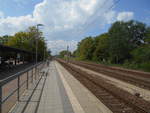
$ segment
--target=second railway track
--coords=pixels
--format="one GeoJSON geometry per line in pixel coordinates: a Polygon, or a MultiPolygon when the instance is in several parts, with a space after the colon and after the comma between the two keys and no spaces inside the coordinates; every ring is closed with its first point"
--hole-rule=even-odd
{"type": "Polygon", "coordinates": [[[91,70],[95,71],[99,73],[101,73],[107,76],[111,77],[127,82],[142,88],[150,90],[150,73],[138,72],[129,71],[122,69],[118,69],[110,67],[97,64],[89,63],[82,62],[76,61],[72,61],[70,62],[76,65],[80,65],[78,66],[84,67],[91,70]]]}
{"type": "Polygon", "coordinates": [[[101,78],[93,75],[87,74],[87,73],[68,64],[63,61],[59,60],[59,61],[73,76],[77,79],[86,87],[101,101],[114,113],[149,113],[150,111],[150,103],[142,99],[128,93],[123,90],[105,82],[106,81],[101,78]]]}

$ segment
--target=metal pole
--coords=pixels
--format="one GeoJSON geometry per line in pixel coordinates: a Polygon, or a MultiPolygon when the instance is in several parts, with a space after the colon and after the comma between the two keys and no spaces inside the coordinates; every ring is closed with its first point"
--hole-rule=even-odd
{"type": "Polygon", "coordinates": [[[36,43],[36,65],[38,61],[38,44],[39,32],[39,26],[45,26],[42,24],[37,24],[36,28],[37,26],[37,30],[36,43]]]}
{"type": "Polygon", "coordinates": [[[39,77],[39,67],[38,69],[38,79],[39,77]]]}
{"type": "Polygon", "coordinates": [[[27,71],[27,88],[28,90],[29,82],[29,71],[27,71]]]}
{"type": "Polygon", "coordinates": [[[69,62],[69,46],[67,46],[67,62],[69,62]]]}
{"type": "Polygon", "coordinates": [[[37,65],[35,68],[35,81],[36,79],[37,69],[37,65]]]}
{"type": "MultiPolygon", "coordinates": [[[[46,59],[46,49],[47,51],[46,47],[44,47],[44,50],[43,61],[47,60],[46,59]]],[[[47,44],[46,41],[48,40],[45,40],[45,44],[47,44]]]]}
{"type": "Polygon", "coordinates": [[[0,83],[0,113],[2,113],[2,85],[0,83]]]}
{"type": "Polygon", "coordinates": [[[17,99],[19,102],[20,98],[20,76],[18,76],[18,80],[17,84],[18,86],[17,95],[17,99]]]}
{"type": "Polygon", "coordinates": [[[38,54],[37,56],[38,52],[38,24],[37,26],[37,30],[36,43],[36,65],[38,60],[38,54]]]}
{"type": "Polygon", "coordinates": [[[43,61],[45,61],[45,48],[44,51],[43,61]]]}
{"type": "Polygon", "coordinates": [[[23,55],[23,65],[24,63],[24,53],[23,55]]]}
{"type": "Polygon", "coordinates": [[[35,68],[32,68],[32,76],[31,81],[33,84],[33,69],[35,68]]]}

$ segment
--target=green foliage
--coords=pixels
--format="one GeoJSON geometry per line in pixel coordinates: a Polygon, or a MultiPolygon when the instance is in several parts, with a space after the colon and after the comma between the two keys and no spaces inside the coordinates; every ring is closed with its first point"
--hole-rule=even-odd
{"type": "Polygon", "coordinates": [[[128,22],[124,22],[125,25],[128,32],[127,31],[128,36],[128,40],[129,44],[133,44],[131,45],[135,48],[140,46],[146,37],[148,28],[147,28],[145,24],[137,21],[132,21],[134,20],[128,22]]]}
{"type": "Polygon", "coordinates": [[[108,41],[108,34],[106,33],[104,34],[103,34],[99,36],[96,37],[94,41],[95,41],[95,47],[96,45],[93,55],[93,59],[94,61],[98,61],[103,62],[101,61],[106,61],[108,57],[108,46],[109,48],[108,41]]]}
{"type": "Polygon", "coordinates": [[[66,50],[64,50],[60,52],[59,55],[60,58],[67,58],[67,56],[71,56],[71,52],[66,50]]]}
{"type": "Polygon", "coordinates": [[[150,44],[150,27],[146,29],[148,30],[147,31],[146,36],[144,40],[145,44],[150,44]]]}
{"type": "Polygon", "coordinates": [[[125,60],[130,58],[131,57],[130,52],[131,51],[136,48],[142,45],[142,40],[144,43],[144,40],[146,36],[146,29],[147,29],[145,24],[135,21],[130,21],[128,22],[115,22],[111,27],[109,30],[109,48],[110,58],[113,63],[123,63],[125,60]]]}
{"type": "MultiPolygon", "coordinates": [[[[35,54],[36,48],[36,42],[37,40],[37,45],[39,57],[40,59],[44,58],[44,56],[48,57],[48,53],[49,54],[47,50],[47,46],[45,40],[44,42],[44,37],[42,37],[42,32],[38,31],[36,27],[32,26],[34,27],[30,27],[26,30],[28,31],[22,32],[18,32],[13,36],[7,36],[1,37],[7,41],[3,41],[2,45],[3,44],[5,44],[5,45],[21,49],[26,50],[32,52],[34,52],[35,54]]],[[[0,42],[2,42],[1,40],[0,42]]]]}
{"type": "Polygon", "coordinates": [[[140,69],[148,71],[149,70],[150,72],[150,27],[147,26],[143,23],[136,21],[132,20],[127,22],[119,21],[115,22],[110,28],[108,32],[95,37],[88,37],[82,40],[78,43],[78,47],[74,54],[77,58],[76,59],[92,61],[96,61],[101,63],[108,64],[122,65],[124,67],[136,69],[140,69]]]}
{"type": "Polygon", "coordinates": [[[146,45],[142,46],[133,50],[131,53],[135,62],[140,63],[150,61],[150,45],[146,45]]]}
{"type": "Polygon", "coordinates": [[[119,63],[123,61],[124,59],[129,57],[129,52],[131,48],[131,46],[128,39],[128,30],[126,28],[126,24],[123,22],[116,22],[116,24],[115,22],[109,30],[109,51],[110,59],[112,63],[119,63]]]}
{"type": "Polygon", "coordinates": [[[138,69],[141,69],[145,71],[149,71],[150,73],[150,61],[143,63],[140,64],[140,68],[138,69]]]}
{"type": "Polygon", "coordinates": [[[89,59],[87,60],[92,60],[93,55],[92,54],[95,48],[94,41],[94,39],[90,37],[88,37],[84,39],[79,43],[78,44],[77,53],[76,51],[77,57],[78,55],[80,59],[84,60],[89,59]]]}
{"type": "Polygon", "coordinates": [[[12,47],[23,49],[27,49],[26,50],[30,49],[29,45],[27,44],[29,44],[28,35],[26,32],[19,32],[17,33],[9,39],[7,43],[5,44],[12,47]]]}
{"type": "Polygon", "coordinates": [[[1,37],[0,38],[0,44],[1,44],[5,45],[11,37],[11,36],[6,35],[1,37]]]}

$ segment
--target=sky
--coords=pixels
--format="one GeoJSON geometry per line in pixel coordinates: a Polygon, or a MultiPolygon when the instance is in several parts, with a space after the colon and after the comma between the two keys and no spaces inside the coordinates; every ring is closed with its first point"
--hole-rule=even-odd
{"type": "Polygon", "coordinates": [[[58,52],[67,48],[68,44],[71,51],[75,50],[79,41],[88,36],[96,36],[100,34],[108,31],[113,22],[118,21],[116,20],[127,21],[132,19],[147,23],[145,24],[150,25],[150,0],[0,0],[0,36],[7,35],[13,35],[17,32],[26,30],[30,26],[35,25],[39,23],[44,25],[40,30],[44,32],[44,36],[46,37],[48,46],[52,51],[53,54],[58,54],[58,52]]]}

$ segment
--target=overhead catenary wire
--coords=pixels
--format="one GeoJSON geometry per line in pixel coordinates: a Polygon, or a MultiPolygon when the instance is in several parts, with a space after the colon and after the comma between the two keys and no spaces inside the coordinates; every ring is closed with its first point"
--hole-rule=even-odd
{"type": "MultiPolygon", "coordinates": [[[[106,13],[114,8],[121,0],[115,0],[115,2],[108,8],[103,12],[102,11],[102,14],[95,18],[91,21],[93,22],[88,23],[88,21],[87,21],[82,25],[85,26],[81,29],[77,29],[76,31],[70,32],[72,35],[72,36],[78,37],[84,33],[84,31],[85,33],[87,29],[88,31],[89,26],[90,26],[95,23],[95,21],[98,17],[103,16],[101,15],[106,13]],[[80,30],[80,31],[78,34],[77,32],[80,30]],[[75,35],[76,33],[76,36],[75,35]]],[[[106,4],[109,0],[107,1],[108,0],[104,1],[102,5],[100,5],[94,13],[95,14],[93,14],[87,18],[89,18],[90,18],[95,15],[97,15],[98,12],[99,14],[99,9],[105,6],[106,4]]],[[[88,20],[89,19],[87,19],[87,20],[88,20]]],[[[67,46],[68,46],[68,45],[67,44],[67,46]]]]}
{"type": "MultiPolygon", "coordinates": [[[[94,24],[96,19],[101,16],[99,15],[98,17],[94,18],[92,22],[91,23],[87,23],[87,25],[84,24],[84,27],[81,29],[79,30],[81,30],[78,34],[78,36],[84,33],[85,31],[86,33],[86,31],[89,27],[90,26],[94,24]]],[[[102,13],[103,14],[104,14],[113,9],[121,0],[115,0],[115,2],[107,9],[105,9],[107,10],[102,13]]],[[[106,0],[103,4],[103,6],[98,8],[94,14],[89,17],[93,16],[93,15],[98,13],[99,9],[103,7],[106,3],[106,0]]],[[[72,32],[72,34],[73,34],[73,33],[72,32]]]]}

